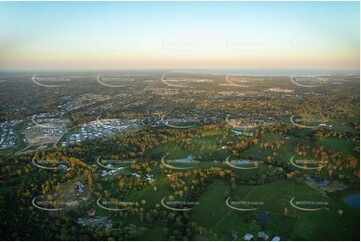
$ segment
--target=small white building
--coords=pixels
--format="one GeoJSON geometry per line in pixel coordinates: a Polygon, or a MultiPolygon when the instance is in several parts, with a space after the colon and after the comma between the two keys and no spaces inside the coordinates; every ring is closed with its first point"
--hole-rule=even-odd
{"type": "Polygon", "coordinates": [[[269,236],[263,231],[260,231],[257,236],[257,237],[261,238],[265,240],[268,240],[269,236]]]}
{"type": "Polygon", "coordinates": [[[57,166],[59,167],[57,168],[65,170],[68,168],[63,164],[61,164],[57,166]]]}
{"type": "Polygon", "coordinates": [[[136,177],[140,177],[142,176],[136,173],[131,173],[131,175],[136,177]]]}
{"type": "Polygon", "coordinates": [[[251,241],[249,240],[253,239],[254,236],[252,234],[246,233],[248,234],[244,235],[243,239],[247,241],[251,241]]]}

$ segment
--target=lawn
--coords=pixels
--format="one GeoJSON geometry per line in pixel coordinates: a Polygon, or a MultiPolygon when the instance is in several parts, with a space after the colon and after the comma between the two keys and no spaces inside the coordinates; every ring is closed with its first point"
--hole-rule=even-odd
{"type": "Polygon", "coordinates": [[[238,185],[236,194],[245,201],[261,201],[265,204],[255,211],[245,212],[240,212],[233,210],[225,205],[226,198],[224,192],[230,189],[229,185],[224,181],[217,180],[209,186],[207,190],[199,199],[200,205],[192,211],[191,218],[199,224],[212,230],[207,234],[209,240],[219,239],[224,240],[231,240],[230,231],[236,231],[241,238],[246,233],[251,233],[255,235],[262,230],[266,232],[269,236],[273,236],[277,235],[284,239],[291,240],[306,240],[315,239],[344,240],[358,239],[359,214],[352,210],[357,210],[346,205],[340,195],[333,195],[325,198],[320,192],[309,187],[304,183],[297,183],[291,180],[280,180],[267,184],[255,186],[238,185]],[[316,211],[302,211],[292,207],[289,200],[294,197],[299,201],[321,201],[328,202],[329,211],[324,209],[316,211]],[[264,213],[271,219],[267,223],[258,217],[259,213],[264,213]],[[344,216],[340,220],[337,210],[341,208],[344,210],[344,216]],[[338,231],[349,231],[346,236],[340,237],[338,231]],[[283,214],[284,208],[288,209],[287,217],[283,214]]]}

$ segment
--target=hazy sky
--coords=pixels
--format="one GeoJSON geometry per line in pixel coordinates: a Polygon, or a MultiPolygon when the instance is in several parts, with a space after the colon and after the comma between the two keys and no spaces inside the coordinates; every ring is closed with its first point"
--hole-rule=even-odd
{"type": "Polygon", "coordinates": [[[316,68],[359,69],[360,49],[359,43],[360,23],[359,2],[180,2],[20,2],[0,2],[0,69],[62,69],[73,68],[77,69],[88,68],[94,69],[113,68],[316,68]]]}

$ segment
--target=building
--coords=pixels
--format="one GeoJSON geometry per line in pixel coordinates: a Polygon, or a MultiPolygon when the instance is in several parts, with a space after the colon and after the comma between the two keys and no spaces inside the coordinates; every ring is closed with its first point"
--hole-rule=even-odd
{"type": "Polygon", "coordinates": [[[237,240],[238,238],[238,233],[237,232],[232,230],[231,233],[232,238],[233,236],[233,240],[237,240]]]}
{"type": "Polygon", "coordinates": [[[252,132],[241,131],[231,130],[231,132],[236,133],[234,134],[238,136],[241,135],[246,136],[250,136],[250,137],[254,136],[254,133],[252,132]]]}
{"type": "Polygon", "coordinates": [[[247,241],[248,241],[252,240],[254,236],[252,234],[246,233],[248,234],[244,235],[243,239],[247,241]]]}
{"type": "Polygon", "coordinates": [[[262,238],[264,240],[268,240],[269,236],[263,231],[260,231],[257,236],[258,238],[262,238]]]}
{"type": "Polygon", "coordinates": [[[62,164],[58,165],[58,167],[59,169],[68,170],[67,166],[63,165],[65,164],[62,164]]]}
{"type": "Polygon", "coordinates": [[[141,175],[136,173],[130,173],[131,175],[137,177],[141,177],[141,175]]]}

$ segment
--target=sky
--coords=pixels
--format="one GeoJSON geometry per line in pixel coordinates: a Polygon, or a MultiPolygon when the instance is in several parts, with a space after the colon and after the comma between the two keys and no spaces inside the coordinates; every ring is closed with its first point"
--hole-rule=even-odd
{"type": "Polygon", "coordinates": [[[359,2],[0,2],[0,70],[45,69],[106,69],[129,68],[208,68],[212,69],[261,68],[339,69],[360,69],[360,9],[359,2]]]}

